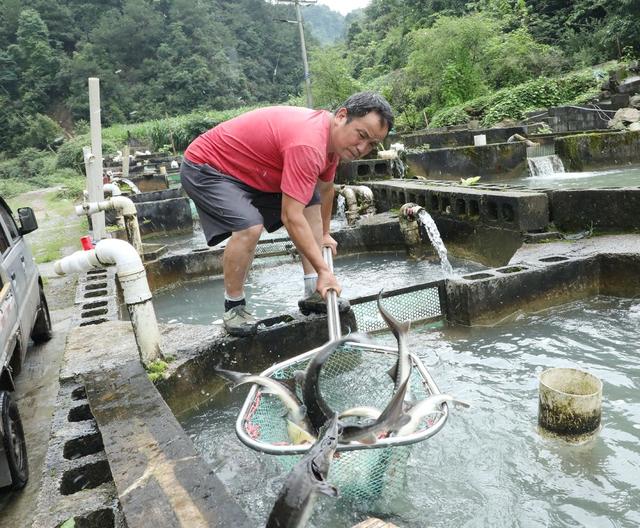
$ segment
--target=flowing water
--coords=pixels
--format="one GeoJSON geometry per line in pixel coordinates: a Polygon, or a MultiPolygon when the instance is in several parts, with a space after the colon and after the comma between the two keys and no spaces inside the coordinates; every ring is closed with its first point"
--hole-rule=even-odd
{"type": "MultiPolygon", "coordinates": [[[[409,261],[404,252],[386,252],[353,255],[337,258],[334,263],[336,275],[343,288],[343,297],[350,299],[376,293],[382,288],[387,290],[441,279],[443,275],[439,263],[429,260],[409,261]]],[[[303,292],[303,276],[301,263],[283,259],[278,265],[261,266],[261,261],[257,259],[245,285],[245,291],[248,307],[259,319],[298,310],[297,303],[303,292]]],[[[223,316],[224,284],[220,276],[182,283],[173,288],[154,293],[153,301],[158,320],[162,322],[178,322],[194,324],[209,324],[223,316]]],[[[455,260],[457,271],[462,274],[484,269],[479,264],[469,261],[455,260]]]]}
{"type": "Polygon", "coordinates": [[[420,223],[424,226],[429,238],[439,257],[442,270],[444,277],[451,277],[453,274],[453,269],[448,259],[446,248],[440,236],[437,226],[432,218],[426,210],[420,209],[418,215],[420,223]]]}
{"type": "Polygon", "coordinates": [[[501,183],[523,185],[534,188],[571,189],[594,189],[608,187],[636,187],[640,186],[640,166],[630,166],[618,169],[578,172],[566,172],[545,174],[535,177],[527,177],[514,180],[501,182],[501,183]]]}
{"type": "Polygon", "coordinates": [[[529,173],[531,177],[543,177],[566,172],[565,171],[564,166],[561,159],[557,155],[553,154],[554,155],[543,156],[528,158],[528,163],[529,173]]]}
{"type": "MultiPolygon", "coordinates": [[[[598,297],[553,308],[537,314],[520,316],[511,321],[493,327],[413,329],[409,348],[420,356],[442,391],[473,403],[470,409],[453,408],[442,432],[413,448],[406,469],[405,494],[400,498],[368,504],[352,504],[342,499],[319,498],[311,527],[350,527],[372,514],[404,528],[457,527],[599,527],[636,528],[640,523],[640,357],[636,350],[640,325],[640,304],[638,300],[598,297]],[[570,366],[589,371],[603,381],[603,428],[597,437],[585,445],[573,445],[541,436],[537,431],[538,376],[545,368],[570,366]]],[[[177,417],[205,459],[256,521],[256,526],[263,526],[286,475],[273,456],[258,453],[242,445],[235,435],[234,423],[247,390],[237,389],[232,395],[220,384],[218,395],[209,402],[177,417]]],[[[378,338],[387,345],[395,342],[390,334],[378,338]]]]}

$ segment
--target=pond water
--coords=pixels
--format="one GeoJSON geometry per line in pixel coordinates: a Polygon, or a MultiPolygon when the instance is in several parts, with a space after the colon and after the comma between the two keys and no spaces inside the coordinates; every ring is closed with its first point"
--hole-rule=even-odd
{"type": "Polygon", "coordinates": [[[622,168],[608,170],[577,172],[564,172],[552,173],[536,177],[527,177],[501,183],[522,185],[533,188],[574,189],[581,189],[611,187],[636,187],[640,186],[640,166],[631,166],[622,168]]]}
{"type": "MultiPolygon", "coordinates": [[[[640,361],[637,346],[640,323],[640,302],[602,296],[519,317],[494,327],[416,328],[411,333],[410,348],[419,355],[442,390],[472,403],[469,409],[453,408],[442,432],[412,449],[406,468],[405,494],[389,503],[353,504],[344,499],[319,498],[311,527],[349,527],[373,514],[402,528],[445,527],[637,527],[640,523],[640,361]],[[541,436],[537,430],[538,375],[547,367],[580,367],[603,380],[603,428],[597,437],[581,446],[541,436]]],[[[221,383],[208,403],[177,416],[199,451],[255,520],[257,526],[263,526],[286,475],[273,456],[258,453],[242,445],[235,435],[234,423],[247,391],[239,388],[231,395],[221,383]]],[[[376,337],[386,344],[394,344],[391,334],[376,337]]]]}
{"type": "MultiPolygon", "coordinates": [[[[442,271],[438,260],[408,260],[405,252],[384,252],[353,255],[335,258],[334,270],[343,287],[343,297],[350,299],[376,293],[383,287],[387,290],[442,279],[442,271]]],[[[260,318],[267,317],[298,310],[297,302],[303,295],[303,274],[301,264],[290,259],[275,264],[271,262],[269,266],[260,259],[256,259],[245,286],[245,293],[249,310],[260,318]]],[[[224,287],[222,278],[217,276],[180,284],[175,287],[154,293],[153,302],[157,317],[160,322],[178,322],[192,324],[209,324],[223,316],[224,287]]],[[[464,274],[485,268],[475,262],[451,259],[455,273],[464,274]]]]}

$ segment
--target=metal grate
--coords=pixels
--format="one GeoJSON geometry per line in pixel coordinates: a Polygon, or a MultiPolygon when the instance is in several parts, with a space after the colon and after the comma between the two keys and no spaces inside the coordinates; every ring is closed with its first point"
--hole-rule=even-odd
{"type": "Polygon", "coordinates": [[[549,144],[543,144],[531,147],[527,147],[527,158],[550,156],[555,154],[555,143],[549,144]]]}
{"type": "MultiPolygon", "coordinates": [[[[329,473],[329,481],[339,489],[342,496],[357,501],[367,501],[381,497],[383,492],[386,498],[399,496],[403,489],[406,464],[412,444],[433,436],[442,428],[449,414],[445,407],[443,414],[425,421],[414,434],[406,436],[381,438],[373,446],[355,442],[339,445],[329,473]]],[[[394,393],[394,383],[387,373],[397,360],[397,349],[353,342],[348,342],[333,353],[322,370],[319,382],[324,398],[337,413],[355,406],[369,405],[384,408],[394,393]]],[[[304,453],[310,448],[310,444],[298,445],[291,444],[285,418],[286,410],[278,398],[253,386],[236,421],[236,433],[247,446],[262,452],[279,455],[277,459],[285,470],[290,470],[304,453]]],[[[419,400],[440,392],[419,358],[411,354],[413,365],[410,386],[411,398],[419,400]]],[[[278,379],[292,379],[295,371],[304,370],[316,349],[273,366],[262,374],[278,379]]]]}
{"type": "Polygon", "coordinates": [[[297,251],[291,239],[287,237],[282,237],[280,238],[269,239],[259,241],[255,253],[256,258],[268,257],[284,255],[296,255],[297,251]]]}
{"type": "MultiPolygon", "coordinates": [[[[393,316],[401,322],[409,321],[416,322],[432,322],[444,319],[443,299],[447,296],[443,293],[444,281],[436,281],[394,290],[384,294],[384,306],[393,316]]],[[[378,294],[355,299],[350,301],[356,319],[358,332],[374,332],[389,329],[378,311],[377,302],[378,294]]]]}

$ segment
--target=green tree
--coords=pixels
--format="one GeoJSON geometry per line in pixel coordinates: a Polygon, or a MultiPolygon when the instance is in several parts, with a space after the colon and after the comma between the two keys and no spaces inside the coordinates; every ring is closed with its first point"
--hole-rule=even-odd
{"type": "Polygon", "coordinates": [[[55,79],[60,63],[57,53],[49,44],[47,28],[37,12],[31,9],[26,9],[20,13],[16,35],[16,44],[10,45],[8,50],[18,68],[18,90],[24,110],[33,113],[45,110],[50,98],[50,91],[55,87],[55,79]]]}
{"type": "Polygon", "coordinates": [[[312,76],[312,92],[315,106],[331,110],[335,109],[351,95],[361,89],[359,83],[350,76],[348,63],[344,56],[344,51],[339,47],[315,49],[310,56],[310,68],[312,76]]]}

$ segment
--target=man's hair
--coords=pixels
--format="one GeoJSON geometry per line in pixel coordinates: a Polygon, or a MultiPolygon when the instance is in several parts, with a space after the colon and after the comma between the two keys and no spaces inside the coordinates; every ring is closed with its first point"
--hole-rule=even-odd
{"type": "Polygon", "coordinates": [[[381,122],[386,124],[389,132],[393,128],[394,122],[393,112],[390,105],[384,97],[375,92],[367,91],[354,94],[347,99],[339,108],[346,108],[347,112],[347,123],[356,117],[362,117],[371,112],[376,112],[380,117],[381,122]]]}

